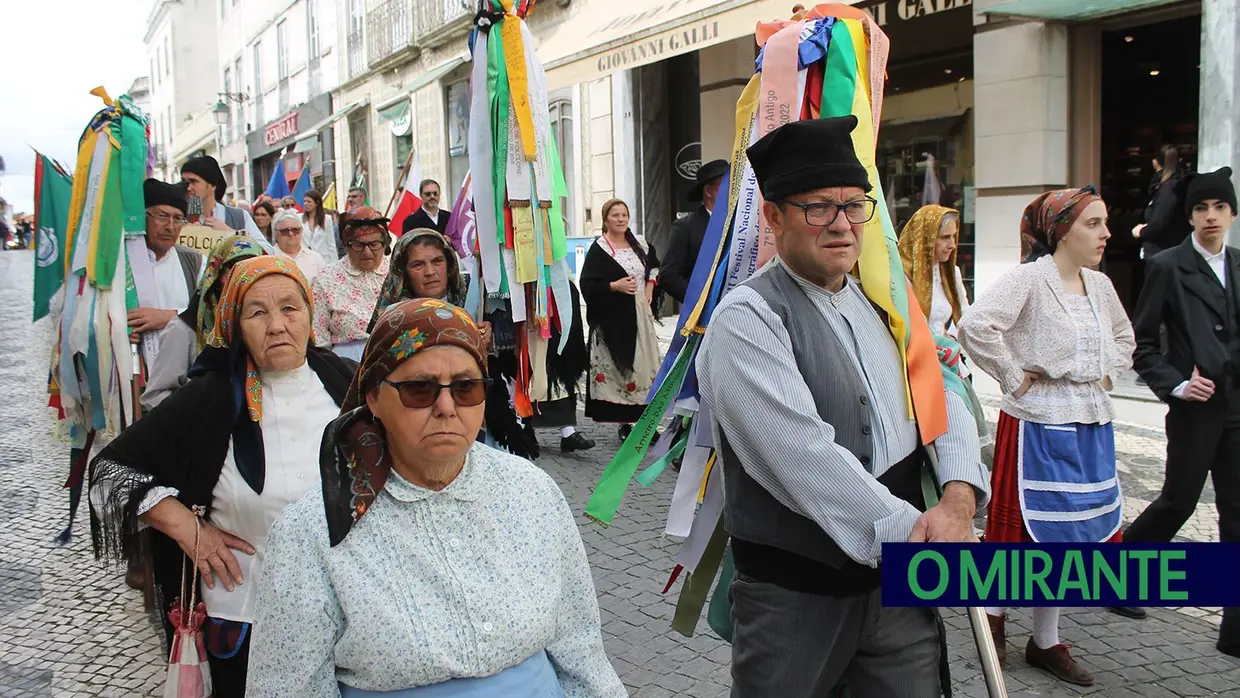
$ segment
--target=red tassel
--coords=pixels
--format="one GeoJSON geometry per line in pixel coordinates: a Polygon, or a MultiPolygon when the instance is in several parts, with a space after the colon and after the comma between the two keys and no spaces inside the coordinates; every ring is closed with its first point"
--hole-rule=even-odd
{"type": "Polygon", "coordinates": [[[670,577],[665,586],[662,593],[666,594],[675,582],[683,569],[683,566],[678,564],[674,569],[670,576],[670,577]]]}

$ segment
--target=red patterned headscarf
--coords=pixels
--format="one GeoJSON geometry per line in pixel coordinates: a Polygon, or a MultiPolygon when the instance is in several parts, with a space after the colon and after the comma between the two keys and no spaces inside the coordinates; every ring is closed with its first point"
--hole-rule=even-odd
{"type": "Polygon", "coordinates": [[[1022,262],[1029,262],[1053,252],[1057,243],[1065,236],[1081,213],[1091,203],[1102,199],[1092,185],[1077,189],[1067,189],[1050,191],[1039,196],[1024,209],[1020,226],[1022,262]]]}
{"type": "Polygon", "coordinates": [[[419,352],[434,346],[446,345],[458,347],[468,352],[486,376],[486,352],[477,326],[466,311],[443,301],[423,298],[398,302],[388,307],[380,314],[367,343],[361,364],[343,404],[340,417],[327,426],[320,458],[324,500],[331,546],[339,544],[370,507],[385,484],[392,467],[385,426],[375,420],[366,403],[366,396],[379,387],[399,366],[419,352]]]}

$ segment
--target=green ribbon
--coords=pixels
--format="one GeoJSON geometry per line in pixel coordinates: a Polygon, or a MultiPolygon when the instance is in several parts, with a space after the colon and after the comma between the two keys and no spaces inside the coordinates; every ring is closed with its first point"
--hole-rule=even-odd
{"type": "Polygon", "coordinates": [[[137,109],[127,95],[123,95],[119,100],[121,107],[120,131],[121,153],[121,190],[123,210],[123,224],[126,237],[137,237],[145,234],[145,206],[143,185],[146,178],[146,170],[148,147],[146,136],[146,125],[137,109]]]}
{"type": "MultiPolygon", "coordinates": [[[[99,224],[97,229],[96,256],[94,285],[101,290],[111,290],[114,279],[123,237],[124,209],[122,199],[122,171],[121,154],[110,142],[104,155],[109,161],[100,204],[99,224]]],[[[114,121],[100,134],[100,138],[107,138],[110,132],[114,138],[120,126],[114,121]]]]}
{"type": "Polygon", "coordinates": [[[858,75],[858,70],[851,33],[844,21],[837,21],[833,26],[828,48],[822,89],[820,113],[821,118],[841,116],[852,114],[858,75]]]}
{"type": "MultiPolygon", "coordinates": [[[[497,243],[502,251],[506,246],[506,227],[505,214],[507,198],[506,171],[508,152],[510,96],[503,48],[497,26],[493,28],[487,44],[488,52],[488,90],[490,114],[493,126],[492,130],[493,148],[491,173],[495,206],[497,243]]],[[[509,296],[510,288],[505,265],[501,258],[499,267],[501,276],[500,293],[504,298],[509,296]]]]}
{"type": "Polygon", "coordinates": [[[603,473],[584,510],[587,516],[604,525],[610,525],[623,498],[668,406],[678,392],[693,358],[702,335],[694,333],[683,346],[671,370],[637,423],[603,473]]]}
{"type": "Polygon", "coordinates": [[[672,624],[672,628],[686,637],[692,637],[722,560],[728,539],[722,517],[720,517],[709,541],[693,573],[689,574],[683,586],[677,604],[672,624]]]}
{"type": "Polygon", "coordinates": [[[685,452],[688,442],[688,432],[682,434],[675,444],[659,459],[636,477],[637,482],[647,488],[664,472],[669,464],[685,452]]]}
{"type": "Polygon", "coordinates": [[[567,256],[566,230],[563,211],[569,195],[558,147],[554,134],[549,128],[548,137],[549,157],[547,163],[552,179],[552,189],[553,195],[551,203],[551,235],[552,259],[557,261],[567,256]]]}

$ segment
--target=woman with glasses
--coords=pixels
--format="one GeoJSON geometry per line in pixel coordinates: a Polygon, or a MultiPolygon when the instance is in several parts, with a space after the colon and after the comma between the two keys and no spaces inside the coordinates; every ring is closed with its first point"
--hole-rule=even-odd
{"type": "MultiPolygon", "coordinates": [[[[1123,501],[1118,480],[1112,420],[1115,414],[1109,393],[1118,377],[1132,366],[1136,343],[1132,326],[1108,276],[1090,269],[1101,261],[1109,238],[1107,206],[1092,186],[1043,193],[1026,207],[1020,224],[1024,262],[998,279],[963,316],[959,329],[961,344],[979,367],[998,381],[1004,395],[996,429],[991,501],[986,525],[986,543],[1096,543],[1120,540],[1123,501]]],[[[1032,632],[1025,649],[1026,662],[1070,683],[1089,687],[1095,680],[1059,640],[1059,608],[1046,607],[1032,609],[1032,632]]],[[[1000,662],[1006,658],[1005,608],[986,609],[1000,662]]]]}
{"type": "Polygon", "coordinates": [[[626,696],[626,691],[605,655],[595,592],[586,555],[573,515],[555,481],[528,461],[476,442],[487,396],[486,353],[476,325],[465,311],[440,300],[422,299],[397,302],[379,316],[358,373],[337,419],[325,430],[321,460],[324,486],[288,509],[273,528],[260,587],[247,697],[333,698],[386,694],[410,696],[626,696]]]}
{"type": "Polygon", "coordinates": [[[657,373],[661,360],[653,311],[657,303],[656,294],[659,263],[653,247],[630,230],[628,204],[618,199],[611,199],[602,206],[603,233],[588,250],[579,278],[590,330],[590,368],[587,378],[585,415],[597,422],[618,423],[620,439],[626,438],[646,407],[646,397],[657,373]]]}
{"type": "Polygon", "coordinates": [[[139,556],[144,529],[153,529],[150,546],[161,617],[181,592],[183,576],[195,562],[202,580],[198,595],[206,606],[205,640],[215,697],[244,697],[250,642],[259,602],[256,591],[263,575],[269,528],[284,508],[320,485],[318,454],[324,427],[337,416],[357,366],[313,345],[309,287],[294,263],[282,258],[265,255],[237,262],[220,296],[206,342],[187,383],[121,433],[91,462],[89,485],[95,555],[132,560],[139,556]]]}
{"type": "Polygon", "coordinates": [[[294,260],[308,280],[311,284],[326,265],[323,256],[304,242],[305,225],[296,211],[285,209],[275,216],[272,226],[279,255],[294,260]]]}
{"type": "Polygon", "coordinates": [[[323,269],[313,283],[315,306],[314,328],[319,346],[331,348],[339,355],[359,361],[368,336],[372,313],[389,270],[389,236],[386,226],[389,221],[372,208],[363,206],[341,215],[341,236],[347,251],[346,255],[323,269]]]}

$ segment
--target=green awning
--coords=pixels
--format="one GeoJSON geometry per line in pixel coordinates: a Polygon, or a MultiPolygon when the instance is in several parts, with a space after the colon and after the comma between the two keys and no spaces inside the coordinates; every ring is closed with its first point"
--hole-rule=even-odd
{"type": "Polygon", "coordinates": [[[340,110],[334,112],[301,134],[294,143],[294,152],[303,152],[313,146],[313,141],[317,139],[320,131],[332,125],[338,120],[347,116],[355,110],[367,104],[369,100],[361,100],[352,103],[340,110]]]}
{"type": "Polygon", "coordinates": [[[428,71],[413,81],[407,88],[409,92],[415,92],[420,89],[437,81],[463,64],[470,60],[469,55],[462,55],[453,58],[428,71]]]}
{"type": "Polygon", "coordinates": [[[408,116],[410,109],[410,100],[406,97],[392,105],[376,110],[380,121],[400,121],[404,119],[408,116]]]}
{"type": "Polygon", "coordinates": [[[983,14],[1012,16],[1051,21],[1087,21],[1111,15],[1139,10],[1145,10],[1174,3],[1179,0],[1006,0],[981,11],[983,14]]]}

